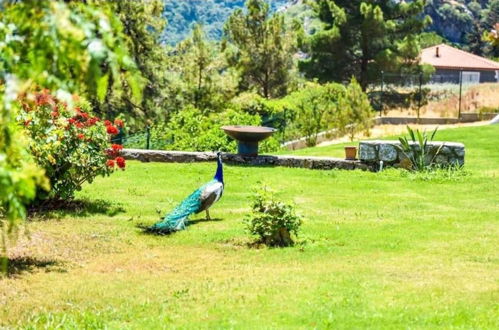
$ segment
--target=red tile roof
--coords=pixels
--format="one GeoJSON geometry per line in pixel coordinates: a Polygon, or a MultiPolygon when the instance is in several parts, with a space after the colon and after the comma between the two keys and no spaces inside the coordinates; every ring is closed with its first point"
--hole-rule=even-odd
{"type": "Polygon", "coordinates": [[[499,63],[495,61],[484,58],[458,49],[444,44],[440,44],[422,50],[421,59],[421,63],[426,64],[430,64],[436,68],[443,69],[488,70],[499,70],[499,63]],[[437,58],[437,48],[439,56],[437,58]]]}

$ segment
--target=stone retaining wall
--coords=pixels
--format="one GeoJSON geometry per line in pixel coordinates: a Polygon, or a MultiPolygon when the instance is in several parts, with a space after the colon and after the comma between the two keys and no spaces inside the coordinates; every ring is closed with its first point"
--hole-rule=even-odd
{"type": "MultiPolygon", "coordinates": [[[[442,125],[473,122],[484,120],[491,120],[498,114],[488,113],[481,114],[475,113],[462,113],[462,117],[460,120],[456,118],[422,118],[418,119],[415,117],[377,117],[372,120],[372,126],[385,125],[409,125],[413,124],[430,125],[442,125]]],[[[325,131],[318,133],[317,138],[317,144],[335,139],[344,135],[336,129],[325,131]]],[[[307,147],[306,138],[302,138],[285,142],[281,146],[289,150],[295,150],[302,149],[307,147]]]]}
{"type": "MultiPolygon", "coordinates": [[[[222,158],[224,162],[228,164],[241,165],[264,166],[277,166],[326,170],[335,169],[346,169],[351,170],[355,169],[368,170],[373,170],[374,166],[357,161],[347,160],[335,158],[323,157],[285,156],[277,156],[263,155],[255,157],[248,157],[235,154],[223,153],[222,158]]],[[[216,153],[206,152],[188,152],[134,149],[124,149],[121,154],[125,159],[132,160],[138,160],[144,162],[188,163],[193,162],[216,161],[216,153]]]]}
{"type": "MultiPolygon", "coordinates": [[[[359,145],[359,159],[365,163],[375,165],[373,164],[379,165],[380,161],[383,161],[384,166],[404,167],[408,160],[406,155],[399,148],[401,145],[399,141],[377,140],[372,141],[361,141],[359,145]]],[[[462,143],[446,142],[428,142],[429,154],[429,158],[434,158],[435,163],[442,165],[464,165],[465,147],[462,143]],[[435,154],[442,145],[443,146],[435,158],[435,154]]],[[[410,143],[415,150],[419,150],[419,145],[415,143],[410,143]]]]}

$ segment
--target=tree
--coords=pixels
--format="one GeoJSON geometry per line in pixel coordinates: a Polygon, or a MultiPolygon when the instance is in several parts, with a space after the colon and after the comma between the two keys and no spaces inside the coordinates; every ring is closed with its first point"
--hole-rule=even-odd
{"type": "Polygon", "coordinates": [[[248,0],[246,4],[246,12],[239,8],[230,16],[225,26],[225,38],[229,45],[227,52],[230,65],[237,69],[241,76],[240,89],[245,90],[255,89],[258,93],[266,98],[278,97],[286,94],[291,83],[294,64],[293,57],[297,49],[294,30],[287,26],[283,14],[270,15],[269,4],[263,0],[248,0]]]}
{"type": "Polygon", "coordinates": [[[366,94],[362,90],[355,78],[352,78],[351,83],[347,86],[344,98],[341,98],[338,106],[340,114],[340,127],[344,128],[348,133],[351,141],[353,141],[356,133],[364,131],[367,135],[372,125],[373,110],[366,94]]]}
{"type": "Polygon", "coordinates": [[[499,21],[499,0],[492,0],[488,2],[487,6],[484,11],[483,14],[482,24],[483,24],[485,30],[491,30],[499,21]]]}
{"type": "MultiPolygon", "coordinates": [[[[164,0],[165,6],[164,15],[169,23],[164,33],[164,42],[174,46],[181,41],[189,37],[193,23],[201,24],[209,40],[220,40],[222,36],[224,23],[230,15],[235,9],[244,7],[245,0],[164,0]]],[[[290,0],[273,0],[269,1],[272,11],[286,4],[290,0]]]]}
{"type": "Polygon", "coordinates": [[[426,48],[434,46],[448,41],[445,38],[434,32],[423,32],[419,37],[419,41],[421,49],[422,48],[426,48]]]}
{"type": "Polygon", "coordinates": [[[358,79],[364,91],[368,85],[382,70],[387,71],[412,70],[417,67],[417,58],[420,52],[418,36],[430,22],[430,18],[423,16],[424,1],[420,0],[409,2],[402,1],[396,2],[389,0],[376,1],[348,0],[315,0],[312,4],[315,12],[321,21],[323,28],[310,37],[305,44],[304,50],[309,54],[308,58],[300,63],[301,70],[310,78],[316,78],[323,82],[328,81],[336,81],[347,82],[353,75],[358,79]]]}
{"type": "Polygon", "coordinates": [[[491,30],[487,37],[487,39],[491,44],[491,45],[495,47],[499,47],[499,23],[497,23],[494,28],[494,29],[491,30]]]}
{"type": "Polygon", "coordinates": [[[499,0],[491,0],[488,5],[484,11],[484,16],[482,21],[484,33],[484,39],[490,43],[490,46],[487,48],[486,53],[487,55],[495,58],[499,57],[499,44],[498,40],[499,26],[499,0]]]}
{"type": "Polygon", "coordinates": [[[485,43],[482,37],[483,33],[483,25],[480,19],[482,15],[483,10],[479,2],[472,2],[467,5],[470,12],[471,10],[472,18],[467,15],[466,19],[470,20],[470,23],[466,24],[471,27],[469,32],[465,34],[464,39],[467,45],[466,49],[471,52],[478,55],[483,55],[484,53],[485,43]]]}
{"type": "Polygon", "coordinates": [[[166,48],[161,42],[161,37],[166,25],[166,20],[162,17],[164,6],[163,0],[143,0],[129,1],[113,0],[109,1],[103,0],[93,0],[100,6],[109,5],[116,16],[122,24],[122,33],[127,36],[125,40],[131,56],[143,78],[138,86],[123,83],[119,89],[109,85],[106,93],[105,102],[98,103],[100,112],[110,117],[123,112],[129,125],[139,126],[147,119],[153,119],[157,118],[166,119],[169,115],[165,110],[164,105],[170,96],[168,88],[169,82],[167,69],[168,65],[168,58],[166,48]],[[133,97],[137,89],[141,89],[143,96],[140,101],[133,97]]]}
{"type": "Polygon", "coordinates": [[[336,83],[329,83],[321,85],[316,83],[308,83],[299,90],[290,94],[283,99],[286,107],[294,113],[292,122],[292,126],[299,132],[299,136],[305,137],[308,146],[314,146],[317,142],[318,134],[323,131],[335,130],[335,134],[348,134],[352,138],[357,132],[364,131],[368,132],[371,125],[371,119],[373,115],[373,111],[367,96],[361,89],[357,81],[353,78],[347,86],[336,83]]]}
{"type": "Polygon", "coordinates": [[[224,105],[234,96],[237,83],[232,70],[228,70],[226,61],[219,49],[219,45],[214,42],[207,41],[201,25],[195,25],[191,36],[177,45],[174,50],[171,59],[170,74],[176,78],[172,81],[180,91],[182,95],[182,108],[189,105],[199,109],[205,112],[218,112],[224,109],[224,105]]]}

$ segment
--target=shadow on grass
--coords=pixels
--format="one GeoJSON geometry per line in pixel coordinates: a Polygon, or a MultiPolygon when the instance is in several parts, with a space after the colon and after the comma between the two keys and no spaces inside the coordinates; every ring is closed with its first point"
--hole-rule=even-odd
{"type": "Polygon", "coordinates": [[[121,205],[100,199],[92,200],[83,199],[81,200],[59,201],[49,201],[33,207],[29,211],[30,217],[38,217],[42,218],[47,217],[63,217],[67,216],[84,217],[96,214],[104,214],[112,217],[120,213],[124,213],[126,210],[121,205]]]}
{"type": "Polygon", "coordinates": [[[210,219],[201,219],[189,220],[188,222],[188,226],[193,225],[195,225],[199,223],[208,222],[216,222],[223,221],[223,219],[221,218],[212,218],[210,219]]]}
{"type": "MultiPolygon", "coordinates": [[[[146,225],[142,223],[136,225],[137,228],[141,229],[143,234],[147,235],[160,236],[168,236],[175,233],[177,231],[165,232],[160,232],[152,230],[151,229],[151,225],[146,225]]],[[[221,218],[213,218],[209,219],[202,219],[188,220],[187,227],[198,224],[198,223],[209,222],[218,222],[224,220],[221,218]]]]}
{"type": "Polygon", "coordinates": [[[21,257],[9,258],[5,264],[5,259],[1,260],[2,266],[3,269],[7,268],[7,277],[17,277],[22,275],[26,273],[32,273],[38,270],[44,270],[47,272],[53,271],[62,272],[65,270],[61,268],[62,264],[55,260],[40,259],[32,257],[21,257]]]}

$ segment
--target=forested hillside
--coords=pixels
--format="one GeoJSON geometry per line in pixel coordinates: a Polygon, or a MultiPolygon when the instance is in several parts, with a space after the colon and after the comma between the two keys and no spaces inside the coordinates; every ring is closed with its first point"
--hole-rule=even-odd
{"type": "MultiPolygon", "coordinates": [[[[192,29],[192,23],[199,23],[204,26],[204,30],[208,38],[213,39],[219,39],[222,34],[224,22],[235,9],[243,7],[246,0],[165,0],[164,15],[168,23],[164,36],[164,42],[170,44],[174,44],[184,39],[188,36],[192,29]]],[[[268,0],[274,10],[289,2],[288,0],[268,0]]]]}
{"type": "Polygon", "coordinates": [[[483,33],[491,30],[493,25],[499,21],[499,0],[461,0],[457,1],[453,0],[429,0],[425,12],[432,18],[433,22],[430,28],[451,42],[456,43],[473,52],[481,55],[486,54],[486,55],[499,56],[499,54],[491,54],[485,43],[482,39],[483,33]]]}
{"type": "MultiPolygon", "coordinates": [[[[428,0],[425,13],[431,17],[433,22],[427,30],[435,32],[447,40],[475,53],[498,56],[499,54],[491,54],[482,38],[484,31],[489,31],[494,23],[499,21],[499,0],[428,0]]],[[[202,24],[208,39],[219,39],[222,34],[224,22],[235,9],[243,7],[245,0],[165,0],[164,14],[168,21],[168,25],[163,38],[165,43],[174,44],[188,36],[192,28],[193,23],[198,22],[202,24]]],[[[307,15],[311,12],[307,11],[301,0],[268,0],[273,10],[283,9],[291,16],[300,17],[305,24],[309,33],[315,30],[314,18],[307,15]]]]}

